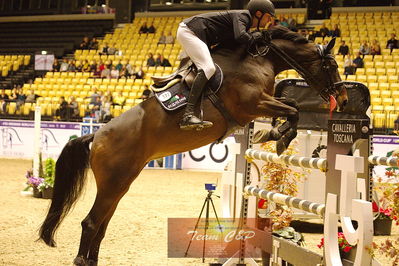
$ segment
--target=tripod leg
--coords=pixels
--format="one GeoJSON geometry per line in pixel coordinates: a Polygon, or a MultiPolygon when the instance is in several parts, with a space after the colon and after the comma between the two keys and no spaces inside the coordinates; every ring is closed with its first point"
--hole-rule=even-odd
{"type": "Polygon", "coordinates": [[[214,213],[218,223],[219,229],[222,235],[223,233],[221,230],[221,225],[216,211],[212,198],[210,198],[210,201],[212,205],[214,213]]]}
{"type": "Polygon", "coordinates": [[[204,232],[203,249],[202,263],[206,262],[205,261],[205,254],[206,238],[207,238],[206,235],[209,224],[209,200],[211,200],[212,199],[208,196],[206,200],[206,216],[204,232]]]}
{"type": "MultiPolygon", "coordinates": [[[[195,226],[194,231],[195,232],[197,231],[198,225],[202,215],[204,209],[206,204],[207,204],[208,199],[206,198],[204,202],[200,213],[195,226]]],[[[185,257],[187,257],[188,252],[192,242],[193,238],[195,234],[194,232],[190,240],[187,248],[185,253],[185,257]]]]}

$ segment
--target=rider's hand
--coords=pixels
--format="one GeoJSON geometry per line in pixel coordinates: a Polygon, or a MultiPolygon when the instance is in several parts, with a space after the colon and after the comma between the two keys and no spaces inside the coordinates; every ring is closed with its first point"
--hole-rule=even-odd
{"type": "Polygon", "coordinates": [[[258,31],[255,31],[251,33],[252,37],[252,39],[256,42],[262,39],[263,39],[263,35],[262,32],[258,31]]]}

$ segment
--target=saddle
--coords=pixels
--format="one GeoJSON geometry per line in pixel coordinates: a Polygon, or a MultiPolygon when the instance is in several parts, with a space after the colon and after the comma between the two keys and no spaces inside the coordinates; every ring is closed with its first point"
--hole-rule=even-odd
{"type": "MultiPolygon", "coordinates": [[[[181,108],[187,104],[189,93],[198,70],[191,60],[188,58],[184,58],[178,70],[170,75],[162,77],[154,76],[152,77],[153,83],[150,87],[158,101],[165,110],[172,111],[181,108]]],[[[215,63],[216,71],[212,78],[208,82],[204,90],[204,95],[206,96],[217,93],[221,86],[223,81],[223,73],[220,67],[215,63]]]]}

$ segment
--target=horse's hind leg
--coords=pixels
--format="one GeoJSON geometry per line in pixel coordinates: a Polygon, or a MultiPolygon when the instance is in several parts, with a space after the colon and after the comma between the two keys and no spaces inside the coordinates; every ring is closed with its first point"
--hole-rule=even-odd
{"type": "Polygon", "coordinates": [[[90,247],[88,255],[88,265],[91,266],[97,266],[98,260],[99,251],[101,243],[105,235],[106,230],[109,223],[116,209],[117,205],[116,203],[111,209],[105,218],[100,227],[96,235],[92,241],[90,247]]]}
{"type": "MultiPolygon", "coordinates": [[[[97,235],[101,229],[101,227],[107,217],[109,212],[112,212],[111,217],[116,207],[115,200],[121,196],[117,195],[110,195],[106,198],[100,193],[98,193],[95,201],[92,208],[89,213],[84,219],[81,224],[82,226],[82,232],[78,254],[74,260],[74,265],[84,266],[89,265],[89,251],[94,243],[97,235]]],[[[123,194],[123,192],[119,194],[123,194]]]]}
{"type": "Polygon", "coordinates": [[[100,171],[97,171],[92,162],[92,167],[95,174],[98,192],[97,193],[96,199],[90,212],[82,222],[82,232],[79,250],[74,262],[75,265],[83,266],[84,265],[96,265],[97,263],[100,244],[105,234],[109,222],[120,200],[128,190],[130,185],[140,172],[143,167],[138,167],[132,166],[130,170],[122,173],[120,169],[115,169],[115,167],[109,167],[96,163],[100,166],[100,171]]]}

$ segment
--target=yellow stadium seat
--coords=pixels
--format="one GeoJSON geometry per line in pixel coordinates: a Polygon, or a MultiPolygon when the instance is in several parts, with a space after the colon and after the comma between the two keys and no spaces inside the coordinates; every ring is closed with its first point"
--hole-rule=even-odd
{"type": "Polygon", "coordinates": [[[379,83],[379,89],[382,90],[389,90],[390,86],[390,84],[386,82],[383,82],[379,83]]]}
{"type": "Polygon", "coordinates": [[[368,75],[367,78],[368,83],[372,83],[377,82],[377,76],[375,75],[368,75]]]}
{"type": "Polygon", "coordinates": [[[380,90],[376,89],[371,90],[369,91],[370,93],[371,98],[379,98],[380,96],[380,90]]]}
{"type": "Polygon", "coordinates": [[[381,105],[382,103],[382,98],[371,98],[371,103],[373,106],[376,105],[381,105]]]}
{"type": "Polygon", "coordinates": [[[366,70],[366,74],[369,75],[375,75],[376,71],[376,69],[375,68],[371,68],[367,67],[366,70]]]}
{"type": "Polygon", "coordinates": [[[366,62],[369,62],[373,60],[373,56],[371,55],[365,55],[363,59],[365,63],[366,66],[366,62]]]}
{"type": "Polygon", "coordinates": [[[385,68],[385,63],[382,61],[377,61],[374,63],[374,67],[377,68],[385,68]]]}
{"type": "Polygon", "coordinates": [[[378,82],[381,82],[379,83],[384,82],[388,82],[388,77],[385,75],[379,75],[378,78],[378,82]]]}
{"type": "Polygon", "coordinates": [[[100,86],[98,87],[100,91],[104,91],[103,92],[107,91],[108,87],[108,85],[106,84],[100,84],[102,85],[98,85],[100,86]]]}
{"type": "MultiPolygon", "coordinates": [[[[374,69],[374,62],[372,61],[365,61],[364,63],[364,67],[367,69],[372,69],[370,68],[374,69]]],[[[367,74],[367,71],[366,72],[367,74]]]]}
{"type": "Polygon", "coordinates": [[[394,68],[387,68],[386,70],[386,74],[387,76],[391,76],[396,75],[396,69],[394,68]]]}
{"type": "Polygon", "coordinates": [[[399,82],[399,77],[396,75],[390,75],[388,78],[388,82],[391,83],[395,83],[399,82]]]}
{"type": "Polygon", "coordinates": [[[17,110],[16,106],[16,102],[9,102],[9,104],[7,106],[7,110],[8,114],[16,114],[16,108],[17,110]]]}
{"type": "Polygon", "coordinates": [[[395,110],[395,106],[391,105],[388,105],[384,106],[384,111],[388,113],[396,111],[395,110]]]}
{"type": "Polygon", "coordinates": [[[386,70],[385,67],[383,68],[376,68],[376,75],[385,75],[386,74],[386,70]]]}
{"type": "Polygon", "coordinates": [[[380,86],[380,94],[382,99],[384,100],[386,98],[390,98],[391,96],[391,91],[389,90],[382,90],[380,86]]]}
{"type": "Polygon", "coordinates": [[[364,75],[365,73],[365,68],[357,68],[356,71],[356,75],[364,75]]]}
{"type": "Polygon", "coordinates": [[[359,82],[363,82],[361,83],[367,82],[367,76],[366,75],[362,75],[356,74],[356,80],[359,82]]]}
{"type": "Polygon", "coordinates": [[[384,106],[382,105],[375,104],[377,105],[372,105],[372,113],[376,113],[383,112],[384,110],[384,106]]]}
{"type": "Polygon", "coordinates": [[[390,83],[390,90],[393,91],[399,91],[399,83],[390,83]]]}
{"type": "Polygon", "coordinates": [[[373,123],[374,127],[378,128],[382,128],[385,127],[386,115],[382,113],[375,113],[377,114],[373,114],[373,123]]]}
{"type": "MultiPolygon", "coordinates": [[[[356,75],[347,75],[346,80],[351,81],[356,81],[356,75]]],[[[292,76],[294,78],[297,76],[293,75],[292,76]]],[[[289,73],[288,77],[290,77],[291,76],[289,73]]]]}
{"type": "Polygon", "coordinates": [[[393,99],[391,98],[383,98],[382,100],[382,104],[385,105],[393,105],[393,99]]]}
{"type": "Polygon", "coordinates": [[[383,59],[382,55],[375,55],[373,59],[374,62],[383,61],[383,59]]]}
{"type": "Polygon", "coordinates": [[[398,116],[399,115],[393,112],[395,111],[388,110],[387,125],[388,128],[393,129],[395,126],[395,120],[396,120],[398,116]]]}

